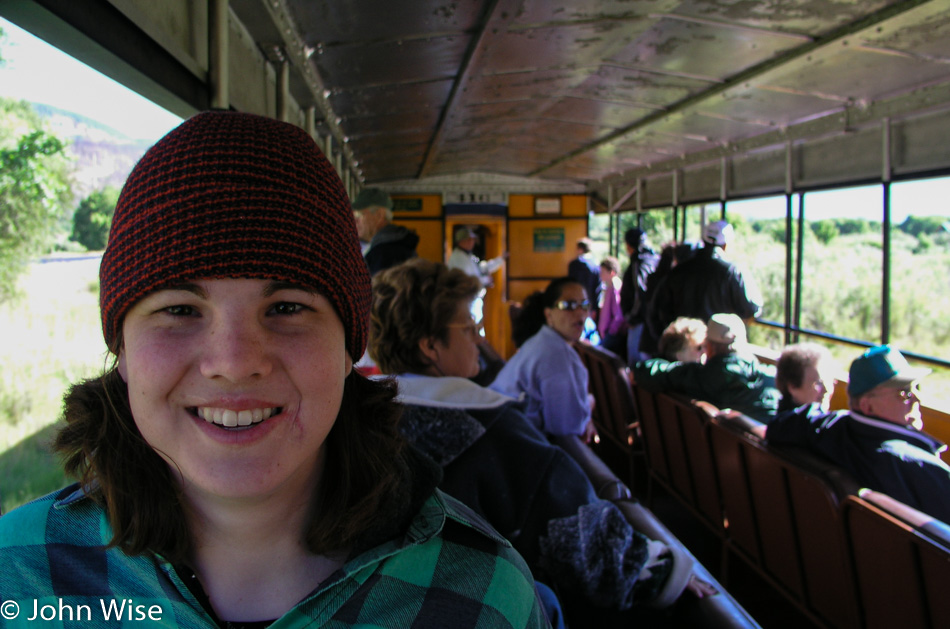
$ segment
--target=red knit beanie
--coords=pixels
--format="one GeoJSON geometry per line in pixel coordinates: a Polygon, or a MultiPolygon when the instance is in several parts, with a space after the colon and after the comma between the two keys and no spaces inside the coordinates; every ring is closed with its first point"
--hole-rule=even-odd
{"type": "Polygon", "coordinates": [[[147,151],[131,173],[118,200],[107,247],[100,266],[100,306],[105,343],[112,348],[128,309],[145,295],[162,288],[198,279],[248,278],[286,281],[319,291],[333,304],[344,325],[347,350],[354,361],[360,358],[366,345],[370,299],[370,278],[360,250],[355,223],[348,197],[337,174],[306,132],[293,125],[258,116],[232,112],[203,112],[184,122],[147,151]]]}

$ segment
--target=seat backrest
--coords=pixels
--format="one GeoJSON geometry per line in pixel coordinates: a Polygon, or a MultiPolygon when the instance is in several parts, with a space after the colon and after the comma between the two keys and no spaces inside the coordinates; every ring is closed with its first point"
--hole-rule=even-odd
{"type": "Polygon", "coordinates": [[[900,517],[900,513],[882,508],[883,501],[872,502],[858,496],[850,496],[843,502],[843,515],[850,542],[850,549],[864,624],[867,628],[886,627],[950,627],[950,599],[946,590],[950,580],[950,548],[919,530],[919,522],[909,522],[900,517]]]}
{"type": "Polygon", "coordinates": [[[745,442],[745,457],[761,547],[763,569],[785,589],[787,595],[809,613],[818,617],[831,626],[853,626],[857,619],[856,595],[852,584],[849,559],[839,503],[847,492],[828,478],[834,471],[833,466],[803,451],[776,450],[751,439],[745,442]]]}
{"type": "Polygon", "coordinates": [[[751,438],[733,430],[716,421],[709,423],[709,436],[714,455],[714,460],[726,523],[726,535],[730,548],[737,552],[753,566],[759,566],[761,555],[759,533],[752,498],[746,459],[746,448],[751,438]]]}
{"type": "Polygon", "coordinates": [[[665,436],[664,444],[674,489],[686,506],[718,535],[723,535],[723,515],[718,481],[709,440],[707,425],[716,409],[674,393],[657,393],[654,397],[661,427],[665,436]]]}
{"type": "Polygon", "coordinates": [[[667,459],[664,433],[659,418],[654,393],[631,381],[631,387],[636,406],[636,411],[639,421],[640,435],[643,442],[643,447],[651,478],[655,479],[668,488],[672,486],[669,464],[667,459]]]}
{"type": "Polygon", "coordinates": [[[595,404],[592,415],[601,435],[611,440],[619,447],[629,452],[633,444],[633,424],[638,420],[629,381],[629,372],[625,363],[613,353],[585,342],[577,341],[574,346],[588,370],[589,378],[589,391],[594,396],[595,404]]]}

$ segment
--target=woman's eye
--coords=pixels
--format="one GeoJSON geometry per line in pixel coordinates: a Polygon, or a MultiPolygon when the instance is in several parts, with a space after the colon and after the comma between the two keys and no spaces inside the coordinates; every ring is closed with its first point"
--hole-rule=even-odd
{"type": "Polygon", "coordinates": [[[164,308],[163,312],[173,316],[182,317],[193,316],[196,314],[196,310],[192,306],[184,305],[176,305],[164,308]]]}
{"type": "Polygon", "coordinates": [[[303,311],[305,307],[299,303],[281,302],[272,306],[271,310],[274,314],[281,315],[287,315],[296,314],[303,311]]]}

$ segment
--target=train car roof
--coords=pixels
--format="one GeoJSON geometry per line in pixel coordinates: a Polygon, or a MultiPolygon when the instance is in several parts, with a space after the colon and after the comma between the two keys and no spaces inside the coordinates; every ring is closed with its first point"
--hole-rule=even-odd
{"type": "MultiPolygon", "coordinates": [[[[275,68],[286,68],[288,89],[299,110],[316,109],[318,130],[342,145],[348,166],[361,185],[409,186],[408,182],[484,174],[546,183],[610,198],[606,188],[681,169],[700,169],[735,155],[773,150],[779,156],[794,142],[858,133],[867,128],[945,113],[950,105],[950,3],[945,0],[761,0],[352,0],[328,2],[305,0],[230,0],[231,20],[275,68]]],[[[162,32],[181,27],[197,3],[167,3],[161,16],[148,0],[112,2],[173,57],[184,57],[162,32]],[[168,6],[178,6],[178,24],[171,23],[168,6]]],[[[76,25],[80,21],[54,0],[10,0],[3,11],[21,17],[39,9],[76,25]]],[[[920,158],[915,170],[948,167],[945,151],[920,158]]],[[[104,0],[79,2],[89,22],[110,9],[104,0]]],[[[113,48],[108,33],[86,26],[86,34],[113,48]]],[[[183,96],[195,110],[208,102],[183,96]]],[[[182,63],[202,66],[199,54],[182,63]]],[[[126,60],[137,54],[130,45],[126,60]]]]}

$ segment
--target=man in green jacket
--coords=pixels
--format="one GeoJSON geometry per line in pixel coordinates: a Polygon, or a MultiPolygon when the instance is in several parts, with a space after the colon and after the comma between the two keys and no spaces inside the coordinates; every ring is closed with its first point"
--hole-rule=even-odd
{"type": "Polygon", "coordinates": [[[721,409],[732,408],[762,422],[769,422],[775,414],[781,395],[775,387],[773,367],[760,364],[747,348],[745,323],[736,315],[719,313],[712,316],[707,326],[707,335],[704,345],[707,357],[705,363],[679,363],[657,358],[637,363],[632,372],[637,384],[653,391],[678,393],[713,404],[721,409]]]}

